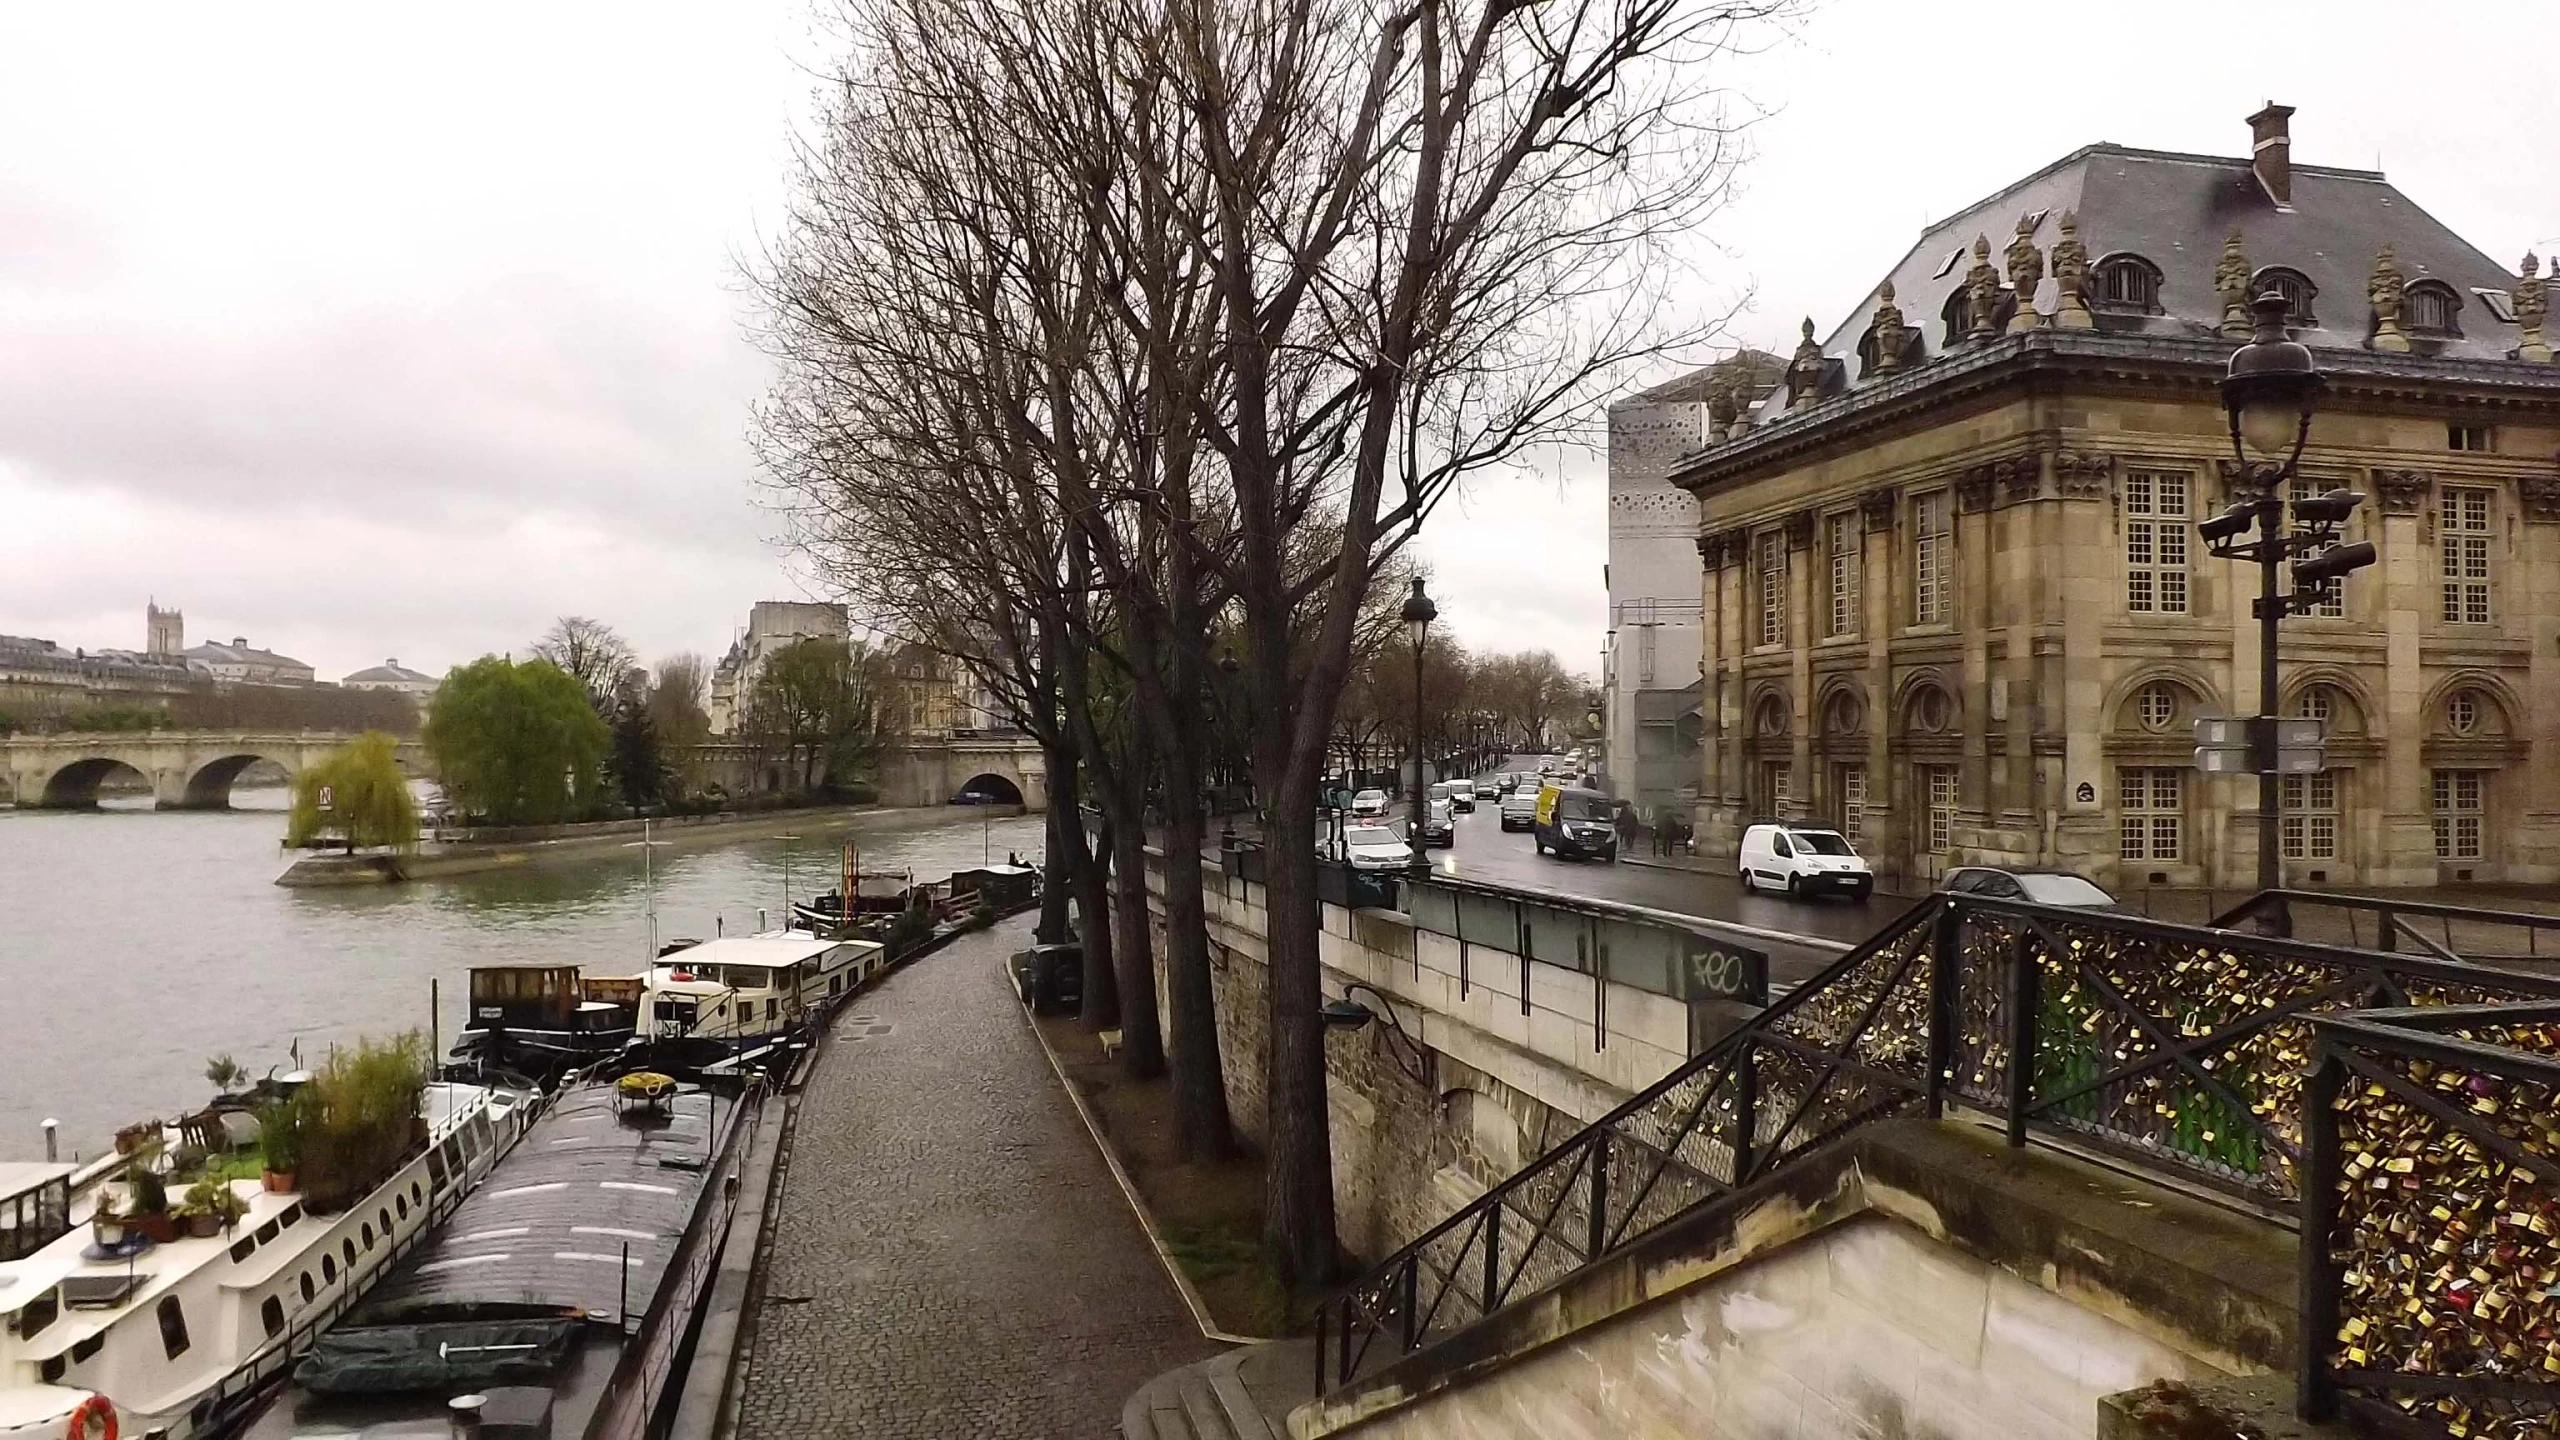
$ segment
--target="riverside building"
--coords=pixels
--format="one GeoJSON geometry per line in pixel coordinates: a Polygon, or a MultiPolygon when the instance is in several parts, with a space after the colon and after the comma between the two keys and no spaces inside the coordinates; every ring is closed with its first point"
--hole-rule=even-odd
{"type": "Polygon", "coordinates": [[[2251,159],[2089,145],[1933,226],[1826,337],[1809,318],[1780,383],[1763,396],[1723,389],[1700,404],[1705,442],[1667,472],[1698,504],[1700,678],[1697,819],[1701,853],[1730,856],[1743,824],[1763,816],[1829,820],[1907,887],[1966,862],[2067,865],[2115,888],[2253,884],[2259,824],[2278,824],[2287,882],[2372,886],[2560,879],[2560,766],[2531,764],[2560,710],[2560,390],[2536,256],[2509,272],[2373,172],[2291,164],[2287,106],[2251,116],[2251,159]],[[2194,528],[2242,490],[2217,386],[2231,351],[2249,338],[2248,300],[2274,289],[2328,380],[2300,467],[2300,490],[2353,489],[2369,497],[2345,532],[2381,555],[2313,613],[2283,622],[2280,713],[2324,722],[2328,770],[2286,779],[2280,816],[2259,815],[2255,776],[2207,777],[2191,768],[2193,719],[2256,712],[2255,568],[2209,557],[2194,528]]]}

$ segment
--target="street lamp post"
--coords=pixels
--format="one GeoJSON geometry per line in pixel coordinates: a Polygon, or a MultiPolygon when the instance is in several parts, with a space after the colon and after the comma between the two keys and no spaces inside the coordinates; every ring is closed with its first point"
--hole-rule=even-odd
{"type": "Polygon", "coordinates": [[[1409,824],[1409,867],[1416,875],[1427,871],[1425,828],[1427,805],[1423,763],[1423,660],[1428,628],[1436,615],[1436,604],[1425,594],[1423,578],[1414,577],[1410,595],[1401,608],[1401,617],[1408,626],[1414,653],[1415,704],[1412,744],[1413,779],[1410,797],[1411,813],[1409,824]]]}
{"type": "MultiPolygon", "coordinates": [[[[2289,338],[2286,328],[2288,301],[2273,290],[2254,301],[2254,338],[2232,354],[2221,389],[2235,455],[2252,490],[2198,528],[2213,555],[2256,562],[2260,572],[2260,596],[2252,608],[2260,630],[2258,715],[2248,725],[2248,761],[2259,777],[2258,887],[2267,892],[2281,887],[2280,818],[2282,787],[2278,739],[2280,621],[2321,601],[2329,583],[2375,561],[2371,543],[2339,544],[2338,529],[2364,498],[2342,489],[2290,503],[2297,530],[2286,529],[2287,499],[2325,381],[2307,347],[2289,338]],[[2278,571],[2291,560],[2293,585],[2284,587],[2278,571]],[[2258,538],[2252,543],[2240,539],[2254,524],[2258,538]]],[[[2290,932],[2286,907],[2277,902],[2266,912],[2276,933],[2290,932]]]]}

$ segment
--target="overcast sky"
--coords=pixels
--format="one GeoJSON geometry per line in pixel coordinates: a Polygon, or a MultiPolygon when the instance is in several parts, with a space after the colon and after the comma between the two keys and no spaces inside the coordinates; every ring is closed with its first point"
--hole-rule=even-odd
{"type": "MultiPolygon", "coordinates": [[[[758,499],[744,428],[765,367],[745,341],[737,267],[778,213],[786,150],[820,58],[807,0],[653,4],[85,6],[7,0],[0,12],[0,630],[89,647],[140,647],[146,599],[184,608],[191,640],[243,636],[338,674],[391,657],[432,672],[492,650],[522,650],[558,613],[589,613],[621,627],[645,655],[721,649],[756,598],[803,598],[758,499]]],[[[2504,264],[2560,241],[2560,147],[2551,139],[2547,47],[2513,4],[2188,3],[2003,12],[1930,0],[1833,0],[1729,79],[1761,111],[1739,197],[1694,248],[1701,301],[1750,297],[1737,337],[1785,353],[1808,311],[1828,330],[1925,224],[2092,140],[2239,156],[2247,115],[2270,97],[2293,105],[2296,162],[2383,168],[2404,191],[2504,264]]],[[[1423,545],[1446,624],[1472,645],[1552,648],[1574,669],[1597,671],[1605,524],[1597,458],[1570,454],[1477,485],[1436,517],[1423,545]]]]}

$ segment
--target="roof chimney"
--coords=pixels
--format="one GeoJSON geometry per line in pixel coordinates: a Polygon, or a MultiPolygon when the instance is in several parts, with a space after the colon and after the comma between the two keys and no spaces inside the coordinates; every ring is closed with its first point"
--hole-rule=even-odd
{"type": "Polygon", "coordinates": [[[2290,207],[2289,117],[2295,113],[2294,108],[2270,101],[2263,109],[2248,118],[2252,131],[2252,169],[2272,200],[2280,207],[2290,207]]]}

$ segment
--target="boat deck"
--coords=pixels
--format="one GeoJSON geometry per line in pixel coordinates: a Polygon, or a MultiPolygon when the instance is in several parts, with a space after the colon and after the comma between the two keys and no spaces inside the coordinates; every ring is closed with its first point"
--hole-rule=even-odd
{"type": "MultiPolygon", "coordinates": [[[[733,1119],[734,1100],[690,1090],[651,1110],[619,1101],[611,1083],[595,1083],[563,1094],[440,1230],[383,1280],[341,1327],[390,1327],[505,1314],[573,1314],[586,1320],[566,1361],[550,1382],[556,1435],[579,1435],[605,1392],[624,1344],[625,1313],[634,1327],[656,1295],[703,1194],[705,1161],[733,1119]]],[[[242,1433],[259,1440],[320,1434],[366,1440],[447,1434],[443,1392],[318,1396],[295,1386],[242,1433]]]]}

